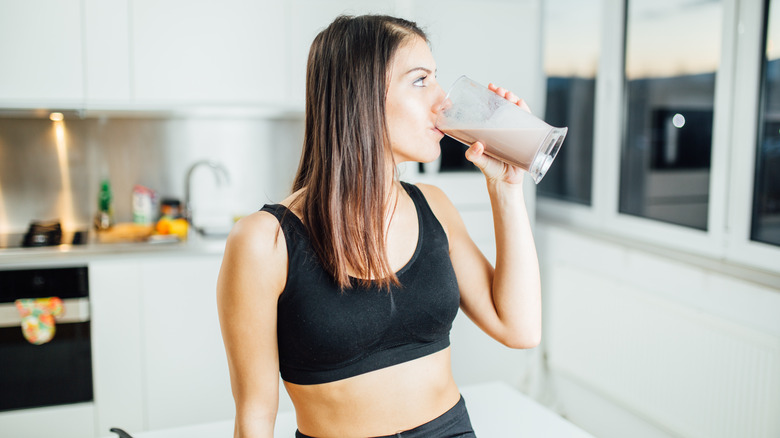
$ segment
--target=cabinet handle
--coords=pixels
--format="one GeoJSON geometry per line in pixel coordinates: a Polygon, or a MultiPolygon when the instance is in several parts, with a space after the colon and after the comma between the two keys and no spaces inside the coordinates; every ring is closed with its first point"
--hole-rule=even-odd
{"type": "MultiPolygon", "coordinates": [[[[56,324],[85,322],[90,320],[90,314],[89,299],[85,297],[79,298],[63,299],[63,313],[55,319],[56,324]]],[[[14,303],[0,303],[0,328],[13,327],[20,326],[22,319],[14,303]]]]}

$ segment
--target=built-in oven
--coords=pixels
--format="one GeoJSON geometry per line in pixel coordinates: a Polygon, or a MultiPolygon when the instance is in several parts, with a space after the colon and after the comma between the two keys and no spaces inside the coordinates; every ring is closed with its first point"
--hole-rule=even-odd
{"type": "Polygon", "coordinates": [[[0,395],[0,412],[13,410],[88,402],[93,400],[93,388],[91,350],[89,291],[87,266],[38,269],[24,269],[0,270],[0,395]],[[37,345],[32,342],[22,333],[22,313],[15,304],[16,300],[29,300],[58,297],[62,304],[62,312],[55,320],[53,337],[47,342],[37,345]]]}

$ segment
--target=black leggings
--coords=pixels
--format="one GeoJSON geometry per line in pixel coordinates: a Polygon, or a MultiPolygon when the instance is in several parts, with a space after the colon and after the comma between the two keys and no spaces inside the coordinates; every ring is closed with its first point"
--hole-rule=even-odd
{"type": "MultiPolygon", "coordinates": [[[[477,438],[471,425],[467,409],[464,400],[462,396],[456,405],[438,417],[424,424],[409,430],[375,438],[477,438]]],[[[295,438],[314,438],[296,431],[295,438]]]]}

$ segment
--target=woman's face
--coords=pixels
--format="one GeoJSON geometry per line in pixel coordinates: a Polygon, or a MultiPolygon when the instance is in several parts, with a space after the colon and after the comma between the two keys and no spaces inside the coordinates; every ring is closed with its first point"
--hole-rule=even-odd
{"type": "Polygon", "coordinates": [[[407,161],[430,162],[436,159],[440,153],[439,142],[444,135],[435,126],[437,115],[446,95],[436,80],[436,65],[428,45],[422,38],[414,37],[414,39],[398,48],[391,65],[389,85],[386,100],[386,118],[392,149],[396,164],[407,161]]]}

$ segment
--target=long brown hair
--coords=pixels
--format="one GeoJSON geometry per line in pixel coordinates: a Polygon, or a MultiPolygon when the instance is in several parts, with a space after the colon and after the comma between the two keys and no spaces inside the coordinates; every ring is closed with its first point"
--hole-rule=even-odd
{"type": "Polygon", "coordinates": [[[309,232],[313,248],[324,266],[342,289],[353,286],[349,273],[350,267],[364,284],[373,281],[383,288],[399,282],[390,266],[385,247],[384,215],[388,201],[387,184],[388,161],[392,156],[385,116],[385,100],[393,56],[399,47],[415,37],[427,38],[422,30],[413,22],[389,16],[367,15],[358,17],[340,16],[314,39],[309,53],[306,83],[305,135],[301,159],[292,191],[305,188],[294,204],[300,203],[304,222],[309,232]]]}

